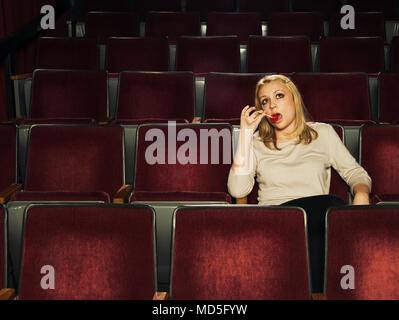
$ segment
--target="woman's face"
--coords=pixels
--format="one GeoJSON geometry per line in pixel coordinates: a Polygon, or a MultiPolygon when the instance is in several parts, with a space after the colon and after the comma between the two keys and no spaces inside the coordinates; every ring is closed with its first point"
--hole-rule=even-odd
{"type": "Polygon", "coordinates": [[[265,84],[261,87],[258,93],[258,98],[263,111],[268,115],[273,117],[267,119],[275,129],[281,132],[291,132],[295,129],[296,109],[292,93],[289,90],[281,81],[277,80],[265,84]]]}

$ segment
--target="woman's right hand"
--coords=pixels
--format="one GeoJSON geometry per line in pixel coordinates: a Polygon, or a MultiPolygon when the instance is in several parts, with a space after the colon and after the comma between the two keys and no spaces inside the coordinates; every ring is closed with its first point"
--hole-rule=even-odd
{"type": "Polygon", "coordinates": [[[252,133],[254,133],[258,126],[260,122],[266,115],[262,110],[256,111],[255,111],[250,115],[251,112],[256,109],[255,107],[251,107],[247,105],[247,106],[243,108],[241,115],[240,122],[240,129],[243,130],[251,130],[252,133]]]}

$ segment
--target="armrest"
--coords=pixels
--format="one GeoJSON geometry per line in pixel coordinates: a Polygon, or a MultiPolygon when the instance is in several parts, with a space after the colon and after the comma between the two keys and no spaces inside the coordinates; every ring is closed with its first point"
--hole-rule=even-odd
{"type": "Polygon", "coordinates": [[[168,298],[168,292],[155,292],[153,298],[153,300],[167,300],[168,298]]]}
{"type": "Polygon", "coordinates": [[[14,193],[21,190],[22,189],[22,185],[20,184],[13,184],[11,185],[5,189],[0,191],[0,203],[4,204],[5,203],[7,202],[14,193]]]}
{"type": "Polygon", "coordinates": [[[382,124],[380,125],[387,124],[393,124],[390,122],[382,121],[378,121],[378,124],[382,124]]]}
{"type": "Polygon", "coordinates": [[[28,74],[11,75],[10,78],[10,80],[18,80],[27,79],[32,77],[32,74],[30,73],[26,73],[28,74]]]}
{"type": "Polygon", "coordinates": [[[194,117],[191,123],[201,123],[201,117],[194,117]]]}
{"type": "Polygon", "coordinates": [[[0,290],[0,300],[13,300],[15,297],[15,289],[7,288],[5,288],[0,290]]]}
{"type": "Polygon", "coordinates": [[[113,203],[120,204],[126,203],[128,202],[128,198],[130,195],[132,191],[132,185],[123,185],[117,192],[114,196],[113,201],[113,203]]]}
{"type": "Polygon", "coordinates": [[[312,296],[312,300],[327,300],[327,298],[325,294],[323,293],[313,293],[312,296]]]}
{"type": "Polygon", "coordinates": [[[242,198],[236,198],[236,204],[246,204],[248,203],[247,198],[248,197],[244,197],[242,198]]]}

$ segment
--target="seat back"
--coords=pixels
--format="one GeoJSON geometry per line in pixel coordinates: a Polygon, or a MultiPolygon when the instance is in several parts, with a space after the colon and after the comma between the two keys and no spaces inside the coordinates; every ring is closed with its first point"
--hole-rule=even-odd
{"type": "Polygon", "coordinates": [[[394,36],[392,39],[391,43],[390,52],[390,70],[393,72],[399,72],[399,38],[398,36],[394,36]]]}
{"type": "Polygon", "coordinates": [[[33,77],[31,107],[30,108],[30,118],[34,119],[59,118],[89,118],[98,121],[106,121],[108,117],[108,97],[107,72],[94,71],[60,70],[39,70],[34,71],[33,77]]]}
{"type": "Polygon", "coordinates": [[[6,211],[3,205],[0,205],[0,288],[4,288],[6,286],[7,282],[7,245],[6,241],[7,237],[6,228],[7,223],[6,222],[6,211]]]}
{"type": "Polygon", "coordinates": [[[135,0],[133,5],[135,10],[139,15],[142,21],[146,20],[148,13],[152,11],[163,12],[169,11],[170,12],[177,12],[182,11],[182,0],[167,0],[169,1],[161,0],[135,0]]]}
{"type": "Polygon", "coordinates": [[[2,124],[0,127],[0,135],[2,143],[1,151],[0,164],[1,168],[3,168],[2,173],[0,176],[0,191],[6,188],[10,185],[17,182],[17,174],[16,176],[17,168],[17,147],[17,131],[15,125],[8,125],[2,124]]]}
{"type": "Polygon", "coordinates": [[[154,210],[147,206],[63,205],[30,205],[24,215],[24,239],[19,292],[19,299],[50,300],[119,299],[151,299],[156,289],[156,276],[154,270],[155,261],[154,248],[155,244],[154,229],[154,210]]]}
{"type": "Polygon", "coordinates": [[[378,77],[378,120],[392,123],[396,123],[399,121],[398,108],[397,102],[399,98],[399,92],[397,89],[399,85],[399,73],[380,73],[378,77]]]}
{"type": "Polygon", "coordinates": [[[207,20],[207,15],[211,12],[232,12],[236,11],[235,8],[235,0],[221,0],[217,1],[209,0],[186,0],[186,11],[190,12],[199,12],[202,20],[207,20]]]}
{"type": "Polygon", "coordinates": [[[399,207],[370,206],[364,207],[352,206],[354,207],[332,209],[328,212],[327,223],[326,277],[325,292],[329,300],[340,300],[353,299],[360,300],[393,299],[397,300],[399,296],[398,288],[399,284],[397,275],[399,271],[398,256],[399,237],[397,231],[399,227],[399,207]]]}
{"type": "Polygon", "coordinates": [[[158,119],[168,119],[172,120],[182,118],[190,122],[194,116],[194,103],[195,99],[194,84],[194,75],[190,72],[122,72],[120,75],[117,114],[117,119],[132,119],[137,120],[152,119],[154,123],[158,119]]]}
{"type": "Polygon", "coordinates": [[[261,12],[263,20],[267,20],[272,13],[279,12],[288,12],[290,9],[290,1],[288,0],[275,1],[271,0],[239,0],[239,7],[241,12],[261,12]]]}
{"type": "Polygon", "coordinates": [[[142,125],[138,127],[136,150],[136,172],[134,190],[139,191],[166,192],[222,192],[227,193],[227,180],[232,161],[231,125],[225,124],[185,124],[169,124],[154,124],[142,125]]]}
{"type": "Polygon", "coordinates": [[[238,207],[183,207],[176,210],[173,218],[174,223],[171,282],[170,287],[170,294],[172,299],[193,299],[219,300],[257,299],[264,300],[275,299],[279,300],[288,299],[309,299],[310,295],[309,269],[307,253],[307,245],[305,225],[305,215],[302,209],[281,207],[277,208],[236,206],[238,207]]]}
{"type": "Polygon", "coordinates": [[[49,69],[68,69],[91,70],[98,70],[99,66],[99,55],[98,40],[95,38],[62,38],[42,37],[37,40],[36,63],[36,68],[49,69]]]}
{"type": "Polygon", "coordinates": [[[325,0],[321,1],[307,0],[293,0],[292,7],[294,12],[320,12],[322,15],[324,20],[328,19],[333,13],[339,12],[342,6],[342,0],[325,0]]]}
{"type": "Polygon", "coordinates": [[[112,197],[124,183],[123,136],[123,129],[119,126],[51,125],[37,125],[30,129],[26,170],[25,190],[34,191],[71,191],[78,192],[101,191],[107,192],[112,197]]]}
{"type": "Polygon", "coordinates": [[[239,40],[237,36],[205,37],[184,37],[179,38],[177,42],[176,63],[176,70],[181,71],[191,71],[198,75],[210,72],[227,72],[240,73],[240,55],[239,40]]]}
{"type": "Polygon", "coordinates": [[[306,37],[302,36],[292,37],[269,37],[250,36],[248,43],[248,73],[265,73],[276,72],[280,73],[305,72],[312,72],[312,67],[311,49],[310,40],[306,37]]]}
{"type": "Polygon", "coordinates": [[[168,71],[169,57],[168,40],[165,38],[109,38],[107,46],[106,63],[106,69],[111,73],[117,73],[128,70],[135,71],[168,71]]]}
{"type": "Polygon", "coordinates": [[[355,11],[364,12],[382,12],[385,19],[394,19],[398,17],[398,4],[396,0],[383,0],[379,1],[367,0],[348,0],[347,3],[357,9],[355,11]]]}
{"type": "Polygon", "coordinates": [[[170,42],[175,43],[179,36],[200,36],[200,21],[199,14],[195,12],[149,12],[146,18],[145,33],[146,37],[167,37],[170,42]]]}
{"type": "Polygon", "coordinates": [[[100,44],[105,44],[108,37],[116,36],[123,37],[135,37],[139,36],[139,22],[137,14],[132,12],[89,12],[87,16],[86,31],[86,37],[98,37],[100,41],[100,44]]]}

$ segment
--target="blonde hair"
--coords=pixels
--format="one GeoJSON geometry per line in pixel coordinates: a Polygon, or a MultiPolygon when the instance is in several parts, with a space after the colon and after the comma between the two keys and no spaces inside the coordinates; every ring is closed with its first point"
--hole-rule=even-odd
{"type": "MultiPolygon", "coordinates": [[[[307,144],[311,143],[313,139],[317,139],[318,133],[306,123],[309,118],[309,115],[305,106],[302,98],[296,86],[288,77],[281,75],[268,75],[259,80],[256,86],[255,93],[255,104],[256,110],[262,110],[262,106],[258,95],[262,86],[273,81],[280,81],[292,94],[295,106],[296,124],[293,134],[298,137],[297,144],[304,143],[302,144],[307,144]]],[[[259,136],[263,141],[266,146],[270,149],[281,150],[277,146],[277,141],[274,127],[269,122],[266,118],[263,118],[259,125],[259,136]]]]}

